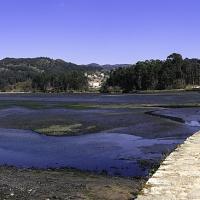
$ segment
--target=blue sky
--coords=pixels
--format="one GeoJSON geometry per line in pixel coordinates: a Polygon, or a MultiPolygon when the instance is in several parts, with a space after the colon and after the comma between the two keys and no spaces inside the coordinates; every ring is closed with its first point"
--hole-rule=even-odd
{"type": "Polygon", "coordinates": [[[200,57],[200,0],[0,0],[0,58],[9,57],[30,57],[45,56],[53,58],[59,58],[79,64],[85,64],[95,62],[102,64],[127,63],[134,63],[139,60],[154,59],[165,59],[170,53],[175,52],[181,53],[185,57],[200,57]]]}

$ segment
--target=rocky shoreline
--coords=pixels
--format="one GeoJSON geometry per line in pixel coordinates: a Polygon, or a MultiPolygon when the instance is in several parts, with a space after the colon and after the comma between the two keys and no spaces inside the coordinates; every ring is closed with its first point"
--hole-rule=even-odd
{"type": "Polygon", "coordinates": [[[108,200],[116,200],[121,199],[126,200],[135,198],[135,196],[142,188],[145,182],[145,179],[132,179],[116,177],[109,177],[105,175],[97,175],[87,172],[82,172],[77,170],[69,169],[58,169],[54,170],[50,169],[45,170],[29,169],[19,169],[14,167],[0,166],[0,199],[19,200],[44,200],[57,199],[61,200],[70,199],[90,199],[101,200],[105,199],[108,200]]]}

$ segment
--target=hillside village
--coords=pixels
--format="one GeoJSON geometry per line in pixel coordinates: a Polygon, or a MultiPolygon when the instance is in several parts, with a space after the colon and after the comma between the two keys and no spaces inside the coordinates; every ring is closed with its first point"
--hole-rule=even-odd
{"type": "Polygon", "coordinates": [[[105,74],[107,73],[100,71],[96,71],[91,73],[87,72],[85,74],[86,78],[87,76],[88,81],[88,85],[90,89],[100,89],[102,85],[106,80],[108,77],[109,76],[105,74]]]}

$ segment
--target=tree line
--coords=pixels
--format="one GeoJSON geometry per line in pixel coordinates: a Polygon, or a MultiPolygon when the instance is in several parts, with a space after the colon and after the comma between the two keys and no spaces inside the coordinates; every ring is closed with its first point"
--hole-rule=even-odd
{"type": "MultiPolygon", "coordinates": [[[[36,91],[47,92],[58,92],[81,91],[88,91],[88,81],[85,75],[86,71],[92,73],[99,70],[103,70],[101,66],[92,65],[78,65],[71,63],[69,63],[59,59],[55,60],[49,58],[41,57],[39,58],[22,58],[18,59],[12,58],[6,58],[0,61],[0,91],[28,91],[32,92],[36,91]]],[[[115,68],[109,71],[109,76],[101,88],[101,92],[132,92],[136,90],[153,90],[176,89],[185,88],[188,86],[194,87],[200,85],[200,59],[183,59],[180,54],[173,53],[164,60],[149,60],[142,62],[138,62],[133,65],[125,65],[125,67],[121,67],[115,68]]]]}
{"type": "Polygon", "coordinates": [[[34,77],[32,80],[32,85],[33,91],[50,92],[60,92],[79,91],[86,91],[88,88],[88,83],[87,78],[84,74],[83,72],[77,71],[70,71],[60,74],[49,74],[43,73],[34,77]]]}
{"type": "Polygon", "coordinates": [[[137,90],[153,90],[176,89],[180,89],[185,88],[190,85],[193,87],[199,85],[200,85],[200,59],[183,59],[181,55],[176,53],[172,53],[165,61],[157,60],[149,60],[142,62],[138,62],[130,67],[122,68],[115,69],[110,71],[109,77],[102,87],[101,92],[116,92],[120,91],[125,92],[131,92],[137,90]]]}

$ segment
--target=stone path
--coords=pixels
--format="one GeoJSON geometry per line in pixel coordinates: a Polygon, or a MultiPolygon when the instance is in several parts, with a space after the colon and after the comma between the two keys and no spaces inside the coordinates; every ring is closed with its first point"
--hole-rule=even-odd
{"type": "Polygon", "coordinates": [[[141,193],[136,200],[196,200],[200,200],[200,132],[196,132],[193,136],[190,137],[172,153],[168,156],[154,175],[149,180],[141,193]]]}

